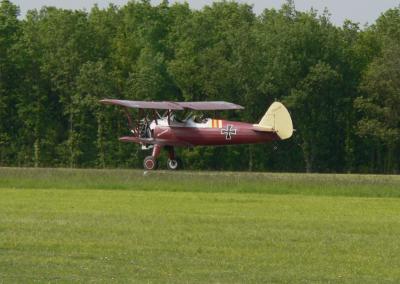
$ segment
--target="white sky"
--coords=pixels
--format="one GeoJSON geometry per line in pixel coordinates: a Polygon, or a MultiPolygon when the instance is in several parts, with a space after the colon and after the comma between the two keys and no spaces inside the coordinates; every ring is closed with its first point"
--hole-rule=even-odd
{"type": "MultiPolygon", "coordinates": [[[[390,8],[396,7],[400,5],[400,0],[295,0],[295,5],[298,10],[308,10],[314,8],[321,12],[327,7],[332,16],[331,17],[334,24],[341,25],[346,18],[361,24],[374,23],[381,13],[390,8]]],[[[89,10],[96,3],[101,7],[107,7],[110,2],[120,6],[126,4],[129,0],[10,0],[20,7],[22,16],[24,16],[27,10],[38,8],[45,6],[53,6],[61,8],[74,9],[84,9],[89,10]]],[[[282,0],[237,0],[238,2],[252,4],[256,13],[260,13],[266,8],[278,8],[286,1],[282,0]]],[[[211,4],[213,0],[187,0],[191,7],[196,9],[200,9],[205,5],[211,4]]],[[[152,4],[158,4],[161,0],[152,0],[152,4]]],[[[170,3],[184,1],[170,0],[170,3]]]]}

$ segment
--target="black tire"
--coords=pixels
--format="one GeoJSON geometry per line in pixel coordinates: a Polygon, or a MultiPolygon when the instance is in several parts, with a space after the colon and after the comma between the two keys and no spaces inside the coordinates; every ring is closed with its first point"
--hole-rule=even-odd
{"type": "Polygon", "coordinates": [[[147,156],[144,160],[143,165],[145,170],[155,170],[157,167],[157,163],[156,158],[155,160],[153,156],[147,156]]]}
{"type": "Polygon", "coordinates": [[[169,159],[167,161],[167,168],[170,170],[177,170],[181,168],[181,164],[178,159],[173,160],[169,159]]]}

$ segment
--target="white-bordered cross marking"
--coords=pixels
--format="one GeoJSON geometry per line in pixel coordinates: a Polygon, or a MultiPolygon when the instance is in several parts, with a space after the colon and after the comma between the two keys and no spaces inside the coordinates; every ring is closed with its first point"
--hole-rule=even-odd
{"type": "Polygon", "coordinates": [[[236,135],[237,134],[237,130],[233,128],[233,125],[227,125],[226,129],[221,129],[221,134],[225,135],[226,140],[230,140],[232,139],[232,135],[236,135]]]}

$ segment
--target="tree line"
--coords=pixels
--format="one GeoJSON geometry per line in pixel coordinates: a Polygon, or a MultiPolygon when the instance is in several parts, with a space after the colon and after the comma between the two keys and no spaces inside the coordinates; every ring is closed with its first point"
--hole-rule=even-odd
{"type": "Polygon", "coordinates": [[[341,27],[332,24],[328,10],[320,13],[314,10],[303,12],[296,10],[294,2],[289,0],[279,9],[266,9],[257,16],[250,5],[227,1],[217,2],[200,10],[191,10],[187,3],[169,3],[164,1],[158,5],[152,5],[149,0],[131,1],[121,7],[112,5],[104,9],[94,6],[90,11],[61,9],[49,7],[29,11],[23,19],[19,17],[19,8],[8,0],[2,0],[0,6],[0,166],[73,167],[141,167],[144,154],[137,145],[120,143],[117,138],[128,133],[127,123],[122,111],[117,108],[100,105],[98,99],[111,98],[138,100],[203,101],[212,100],[225,100],[246,106],[244,111],[219,113],[221,117],[257,123],[273,100],[283,101],[291,112],[296,132],[292,139],[278,143],[224,147],[205,147],[178,150],[187,169],[275,171],[398,173],[400,163],[400,7],[391,9],[382,14],[374,24],[365,27],[347,20],[341,27]]]}

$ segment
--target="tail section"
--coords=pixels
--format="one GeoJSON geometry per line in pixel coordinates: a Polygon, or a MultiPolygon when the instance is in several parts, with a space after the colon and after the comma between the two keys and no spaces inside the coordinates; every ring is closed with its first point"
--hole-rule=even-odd
{"type": "Polygon", "coordinates": [[[287,139],[291,137],[293,133],[293,126],[291,117],[287,109],[282,103],[278,102],[274,102],[269,108],[264,116],[258,124],[253,125],[256,131],[267,132],[276,132],[279,137],[283,140],[287,139]]]}

